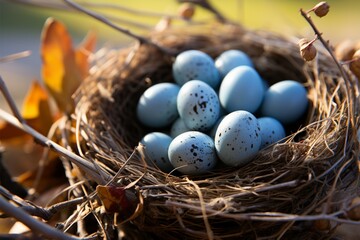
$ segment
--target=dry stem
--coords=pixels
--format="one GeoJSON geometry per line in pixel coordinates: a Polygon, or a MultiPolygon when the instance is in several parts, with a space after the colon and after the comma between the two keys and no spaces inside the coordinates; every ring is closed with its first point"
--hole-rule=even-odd
{"type": "Polygon", "coordinates": [[[1,57],[0,59],[0,63],[2,63],[16,60],[18,59],[27,57],[31,55],[31,51],[27,50],[28,51],[24,51],[17,53],[8,55],[4,57],[1,57]]]}
{"type": "Polygon", "coordinates": [[[12,216],[24,224],[34,231],[46,236],[52,239],[65,240],[73,240],[78,238],[76,238],[66,234],[55,228],[45,223],[35,219],[22,209],[18,208],[7,201],[1,196],[0,197],[0,209],[5,213],[11,216],[12,216]]]}
{"type": "MultiPolygon", "coordinates": [[[[336,66],[339,70],[345,84],[346,95],[347,107],[347,117],[346,136],[344,140],[343,155],[336,163],[340,163],[341,159],[346,157],[347,146],[350,132],[351,130],[354,136],[356,136],[356,126],[355,128],[356,116],[354,110],[354,105],[357,103],[352,103],[351,99],[354,99],[354,89],[351,81],[348,75],[341,64],[337,59],[333,51],[329,45],[328,41],[325,41],[320,32],[312,20],[310,16],[308,11],[304,11],[303,9],[300,9],[300,13],[309,24],[313,30],[316,36],[330,55],[336,66]]],[[[337,181],[334,181],[331,191],[332,192],[328,195],[332,197],[335,193],[337,181]]],[[[331,197],[328,198],[328,203],[325,207],[324,213],[325,211],[326,213],[331,197]]],[[[335,164],[329,169],[335,168],[337,164],[335,164]]],[[[338,178],[340,174],[335,177],[338,178]]]]}
{"type": "Polygon", "coordinates": [[[4,110],[0,109],[0,117],[9,123],[18,128],[33,136],[36,141],[49,148],[54,150],[62,156],[69,159],[77,165],[89,175],[91,179],[95,181],[99,184],[105,184],[108,179],[104,179],[104,175],[106,178],[106,174],[102,172],[91,163],[72,152],[68,150],[44,136],[27,124],[19,112],[19,111],[7,88],[5,83],[0,75],[0,90],[3,94],[5,96],[6,100],[15,116],[15,117],[11,115],[4,110]]]}
{"type": "Polygon", "coordinates": [[[167,48],[159,45],[142,36],[138,35],[127,29],[121,27],[113,23],[103,16],[93,11],[84,8],[80,5],[70,0],[63,0],[66,4],[75,9],[88,15],[97,20],[124,34],[137,40],[142,44],[147,44],[153,46],[161,51],[166,54],[173,55],[175,55],[177,52],[172,49],[167,48]]]}

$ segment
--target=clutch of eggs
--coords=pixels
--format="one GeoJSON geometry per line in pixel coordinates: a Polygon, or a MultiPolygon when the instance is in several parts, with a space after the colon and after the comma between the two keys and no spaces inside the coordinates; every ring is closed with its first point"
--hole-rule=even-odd
{"type": "Polygon", "coordinates": [[[219,162],[232,167],[242,166],[252,161],[260,150],[280,141],[286,137],[285,127],[298,121],[306,112],[308,105],[307,90],[302,84],[294,80],[282,80],[270,86],[264,81],[256,70],[250,57],[245,53],[239,50],[232,49],[224,52],[214,60],[207,54],[197,50],[190,50],[180,53],[175,59],[172,70],[174,83],[161,83],[151,86],[143,93],[138,102],[136,111],[139,122],[155,131],[147,134],[140,142],[148,164],[165,172],[177,171],[182,174],[193,175],[202,174],[213,170],[219,162]]]}

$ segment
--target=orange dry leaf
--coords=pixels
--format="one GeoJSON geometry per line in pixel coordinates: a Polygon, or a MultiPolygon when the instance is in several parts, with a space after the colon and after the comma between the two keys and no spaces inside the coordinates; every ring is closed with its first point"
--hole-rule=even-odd
{"type": "Polygon", "coordinates": [[[82,49],[75,51],[73,47],[71,38],[66,28],[62,23],[51,18],[48,18],[43,29],[41,42],[42,72],[44,82],[50,93],[54,98],[60,110],[68,114],[72,112],[74,107],[73,101],[71,97],[80,84],[83,79],[87,74],[88,70],[88,66],[87,59],[89,51],[91,51],[95,44],[95,36],[91,35],[85,42],[82,49]]]}
{"type": "MultiPolygon", "coordinates": [[[[53,116],[51,112],[49,102],[49,98],[47,93],[44,88],[40,85],[38,81],[33,81],[24,100],[22,108],[22,116],[29,125],[42,134],[45,135],[47,134],[54,120],[53,116]]],[[[10,124],[4,122],[0,122],[0,140],[7,140],[12,138],[23,137],[26,133],[10,124]]]]}
{"type": "Polygon", "coordinates": [[[24,100],[22,110],[22,114],[23,118],[27,121],[29,125],[42,134],[46,136],[54,120],[50,107],[48,94],[38,81],[33,81],[28,93],[24,100]]]}
{"type": "Polygon", "coordinates": [[[95,49],[96,41],[97,40],[96,36],[94,32],[89,32],[82,42],[78,47],[75,52],[76,62],[81,74],[82,78],[83,79],[87,77],[89,72],[89,57],[95,49]]]}

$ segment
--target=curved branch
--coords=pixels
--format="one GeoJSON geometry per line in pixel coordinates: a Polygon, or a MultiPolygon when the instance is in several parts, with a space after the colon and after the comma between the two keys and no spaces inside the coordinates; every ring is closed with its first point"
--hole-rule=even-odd
{"type": "Polygon", "coordinates": [[[127,29],[121,27],[115,24],[105,17],[93,11],[84,8],[80,5],[76,3],[71,0],[63,0],[66,4],[75,9],[90,16],[95,19],[126,35],[137,40],[142,44],[144,43],[153,46],[164,53],[171,55],[175,55],[177,52],[172,49],[167,48],[159,45],[144,37],[136,34],[127,29]]]}
{"type": "Polygon", "coordinates": [[[16,219],[24,224],[34,231],[42,234],[50,238],[50,239],[65,240],[74,240],[78,238],[76,238],[64,233],[57,229],[50,226],[45,223],[35,219],[22,209],[15,206],[8,202],[1,196],[0,197],[0,209],[5,213],[8,215],[12,216],[16,219]]]}

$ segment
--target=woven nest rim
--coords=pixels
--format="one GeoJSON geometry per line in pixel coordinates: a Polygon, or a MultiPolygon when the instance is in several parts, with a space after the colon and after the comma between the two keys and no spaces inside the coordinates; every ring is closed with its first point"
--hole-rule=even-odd
{"type": "Polygon", "coordinates": [[[320,233],[309,226],[308,222],[325,219],[341,222],[352,222],[346,215],[347,208],[353,198],[359,195],[358,181],[359,177],[358,164],[359,148],[356,133],[359,126],[358,112],[359,81],[348,71],[351,83],[346,83],[328,54],[320,50],[315,61],[305,64],[299,54],[296,40],[264,31],[254,31],[230,24],[199,29],[178,29],[152,33],[150,37],[155,42],[180,52],[189,49],[199,49],[214,57],[226,49],[239,49],[245,52],[252,58],[259,73],[272,84],[283,79],[297,79],[307,87],[311,105],[301,125],[297,125],[284,143],[275,144],[261,151],[253,162],[240,168],[225,168],[206,175],[193,177],[167,174],[146,164],[137,144],[141,137],[150,130],[140,126],[134,114],[136,100],[146,88],[159,82],[172,81],[171,67],[174,57],[166,54],[151,46],[145,44],[132,46],[118,51],[110,51],[93,67],[91,75],[76,94],[76,117],[80,135],[78,144],[85,156],[95,163],[111,178],[113,186],[126,188],[129,195],[136,203],[132,212],[124,215],[133,229],[144,231],[158,237],[170,239],[185,236],[195,239],[215,238],[256,237],[304,236],[308,234],[325,236],[333,234],[332,226],[320,233]],[[353,85],[350,93],[345,84],[353,85]],[[304,233],[303,228],[312,230],[304,233]]]}

